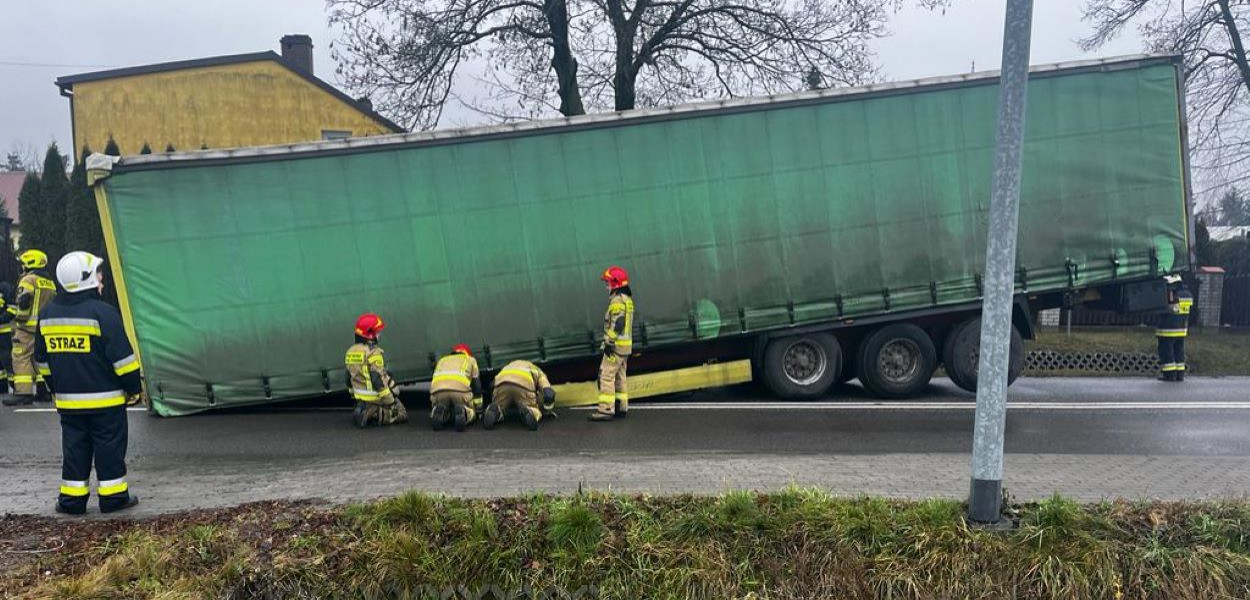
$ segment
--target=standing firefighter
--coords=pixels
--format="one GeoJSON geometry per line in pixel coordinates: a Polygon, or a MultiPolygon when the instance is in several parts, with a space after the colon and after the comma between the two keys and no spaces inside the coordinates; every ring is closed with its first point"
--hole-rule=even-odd
{"type": "Polygon", "coordinates": [[[518,360],[506,365],[495,378],[492,394],[492,404],[484,411],[483,424],[486,429],[493,429],[497,423],[504,419],[509,407],[515,406],[522,421],[532,430],[537,430],[544,413],[553,410],[556,394],[544,372],[531,362],[518,360]],[[539,407],[538,398],[540,392],[543,397],[543,405],[539,407]]]}
{"type": "Polygon", "coordinates": [[[349,386],[356,402],[353,414],[353,424],[360,429],[372,424],[380,426],[406,422],[408,417],[404,406],[399,400],[395,382],[386,369],[384,352],[378,345],[379,335],[386,325],[377,314],[365,313],[358,318],[355,327],[355,342],[346,352],[345,363],[349,386]]]}
{"type": "Polygon", "coordinates": [[[589,416],[592,421],[610,421],[615,416],[624,417],[628,414],[627,362],[632,350],[632,331],[634,308],[628,273],[620,266],[611,266],[600,276],[607,286],[609,294],[609,303],[605,315],[603,351],[599,373],[598,409],[589,416]]]}
{"type": "Polygon", "coordinates": [[[24,272],[18,283],[14,314],[12,344],[12,358],[13,370],[11,376],[15,394],[19,404],[28,404],[36,398],[36,374],[32,361],[37,327],[40,313],[56,296],[56,285],[46,276],[47,255],[40,250],[30,249],[21,254],[19,259],[23,266],[24,272]]]}
{"type": "Polygon", "coordinates": [[[1161,374],[1159,380],[1171,382],[1183,382],[1186,369],[1184,346],[1186,337],[1189,314],[1193,303],[1193,297],[1179,275],[1169,275],[1164,278],[1168,285],[1167,297],[1168,301],[1168,308],[1161,318],[1156,333],[1161,374]]]}
{"type": "Polygon", "coordinates": [[[63,457],[62,480],[56,510],[61,513],[84,514],[89,494],[89,481],[93,462],[98,482],[96,490],[101,512],[108,513],[132,507],[139,499],[129,493],[125,461],[128,439],[126,405],[138,402],[142,391],[140,365],[124,330],[121,316],[117,309],[101,300],[103,259],[86,252],[74,251],[62,258],[57,265],[57,278],[65,292],[44,309],[35,338],[34,361],[51,391],[61,421],[63,457]]]}
{"type": "Polygon", "coordinates": [[[20,404],[21,400],[11,395],[9,385],[12,372],[12,338],[14,314],[17,308],[11,306],[14,300],[12,286],[7,282],[0,282],[0,395],[4,396],[3,404],[9,406],[20,404]]]}
{"type": "Polygon", "coordinates": [[[451,419],[457,431],[463,431],[466,426],[475,420],[482,403],[479,365],[466,344],[458,344],[452,349],[452,353],[441,358],[436,364],[430,390],[432,407],[430,417],[433,429],[437,431],[442,430],[451,419]]]}

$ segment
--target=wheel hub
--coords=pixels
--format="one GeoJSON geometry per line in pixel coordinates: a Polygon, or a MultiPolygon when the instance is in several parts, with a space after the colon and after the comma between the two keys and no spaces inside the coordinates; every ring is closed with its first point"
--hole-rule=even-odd
{"type": "Polygon", "coordinates": [[[800,340],[790,345],[786,350],[783,356],[783,369],[786,377],[796,384],[801,385],[809,385],[820,379],[827,369],[828,360],[824,350],[821,346],[806,340],[800,340]]]}
{"type": "Polygon", "coordinates": [[[888,342],[883,346],[878,358],[878,370],[883,377],[893,383],[906,383],[914,377],[920,366],[920,348],[914,341],[907,339],[896,339],[888,342]]]}

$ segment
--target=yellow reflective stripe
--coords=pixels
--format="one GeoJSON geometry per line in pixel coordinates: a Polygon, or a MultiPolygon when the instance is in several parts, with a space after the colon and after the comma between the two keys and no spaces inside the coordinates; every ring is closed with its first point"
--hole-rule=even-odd
{"type": "Polygon", "coordinates": [[[1155,332],[1156,337],[1187,337],[1187,329],[1160,329],[1155,332]]]}
{"type": "Polygon", "coordinates": [[[471,384],[470,378],[466,375],[459,373],[435,373],[432,379],[432,383],[450,380],[458,382],[467,385],[471,384]]]}
{"type": "Polygon", "coordinates": [[[137,371],[140,367],[139,363],[136,361],[130,363],[123,367],[115,369],[116,375],[121,376],[137,371]]]}
{"type": "Polygon", "coordinates": [[[67,496],[79,497],[86,496],[90,493],[86,486],[86,482],[82,482],[82,487],[62,484],[59,489],[60,493],[67,496]]]}
{"type": "Polygon", "coordinates": [[[45,377],[50,377],[51,373],[50,368],[46,366],[39,366],[37,369],[38,375],[45,377]]]}
{"type": "Polygon", "coordinates": [[[40,332],[46,335],[67,334],[71,334],[101,336],[101,329],[97,326],[75,325],[49,325],[45,324],[40,327],[40,332]]]}
{"type": "Polygon", "coordinates": [[[102,484],[97,490],[98,495],[103,496],[107,496],[119,494],[128,491],[128,484],[123,479],[119,484],[106,486],[102,484]]]}
{"type": "Polygon", "coordinates": [[[120,395],[111,397],[94,399],[80,399],[66,398],[59,395],[55,395],[54,400],[57,409],[74,410],[83,410],[121,406],[125,405],[125,397],[120,395]]]}
{"type": "Polygon", "coordinates": [[[34,375],[14,375],[12,379],[16,383],[34,383],[34,375]]]}
{"type": "Polygon", "coordinates": [[[530,370],[506,369],[500,372],[499,376],[510,375],[514,375],[533,378],[533,374],[530,370]]]}
{"type": "Polygon", "coordinates": [[[5,325],[7,326],[0,327],[0,335],[5,334],[11,334],[13,331],[13,327],[10,325],[5,325]]]}

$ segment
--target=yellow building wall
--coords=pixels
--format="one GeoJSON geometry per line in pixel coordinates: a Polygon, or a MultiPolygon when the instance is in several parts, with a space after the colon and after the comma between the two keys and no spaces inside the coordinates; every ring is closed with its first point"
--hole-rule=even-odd
{"type": "Polygon", "coordinates": [[[95,152],[102,152],[111,134],[125,155],[138,154],[146,141],[154,152],[162,152],[171,142],[176,150],[249,146],[321,140],[323,130],[350,131],[353,137],[392,133],[390,128],[274,61],[251,62],[146,74],[73,84],[72,106],[76,154],[87,144],[95,152]]]}

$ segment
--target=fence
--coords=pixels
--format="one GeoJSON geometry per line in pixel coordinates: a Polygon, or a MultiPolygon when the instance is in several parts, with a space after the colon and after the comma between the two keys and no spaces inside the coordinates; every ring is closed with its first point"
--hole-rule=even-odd
{"type": "Polygon", "coordinates": [[[1228,275],[1224,278],[1221,311],[1221,324],[1237,327],[1250,327],[1250,273],[1228,275]]]}

